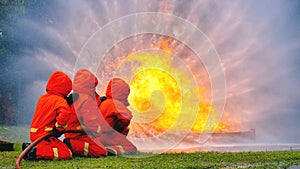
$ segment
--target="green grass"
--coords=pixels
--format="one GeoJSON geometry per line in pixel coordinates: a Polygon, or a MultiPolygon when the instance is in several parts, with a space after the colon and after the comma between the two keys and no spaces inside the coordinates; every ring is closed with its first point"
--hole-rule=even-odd
{"type": "MultiPolygon", "coordinates": [[[[152,155],[146,154],[141,154],[137,156],[127,157],[115,157],[89,158],[82,158],[76,157],[70,160],[40,161],[35,162],[23,160],[21,164],[22,168],[98,168],[287,168],[294,165],[300,167],[300,151],[278,151],[274,152],[251,152],[233,153],[205,152],[185,154],[184,153],[152,155]]],[[[19,151],[13,151],[11,152],[0,152],[0,168],[14,168],[16,160],[21,152],[19,151]]]]}
{"type": "MultiPolygon", "coordinates": [[[[91,158],[81,158],[77,157],[70,160],[40,161],[35,162],[22,160],[21,166],[23,169],[30,168],[39,168],[37,169],[46,168],[87,168],[287,168],[294,165],[298,166],[300,169],[300,151],[278,151],[274,152],[251,152],[235,153],[205,152],[185,154],[184,153],[155,155],[151,154],[141,154],[131,157],[113,157],[91,158]]],[[[29,142],[29,127],[23,126],[24,127],[6,126],[0,126],[0,140],[14,143],[29,142]]],[[[21,152],[21,144],[14,144],[14,149],[17,151],[5,152],[0,152],[0,169],[5,168],[14,168],[16,160],[21,152]]]]}

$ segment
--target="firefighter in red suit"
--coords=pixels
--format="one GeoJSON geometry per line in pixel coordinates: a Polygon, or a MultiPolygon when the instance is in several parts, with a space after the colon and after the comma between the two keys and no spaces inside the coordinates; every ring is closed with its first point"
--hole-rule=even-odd
{"type": "Polygon", "coordinates": [[[131,111],[126,107],[130,105],[129,104],[127,99],[130,92],[129,85],[123,80],[119,78],[114,78],[109,81],[106,91],[106,100],[102,101],[99,107],[100,111],[102,115],[105,119],[108,125],[103,125],[103,134],[101,140],[104,145],[107,149],[109,155],[113,155],[130,154],[136,153],[137,149],[126,137],[129,131],[128,125],[129,126],[132,115],[131,111]]]}
{"type": "Polygon", "coordinates": [[[104,121],[103,117],[99,113],[97,99],[96,101],[95,89],[98,83],[97,78],[89,71],[84,69],[80,69],[76,74],[74,78],[73,85],[73,96],[77,95],[78,98],[73,97],[73,102],[71,106],[72,114],[68,123],[67,130],[78,130],[83,132],[81,133],[66,133],[64,141],[72,151],[75,156],[80,156],[95,157],[106,156],[107,152],[105,148],[100,141],[95,140],[95,138],[102,134],[101,125],[104,121]]]}
{"type": "MultiPolygon", "coordinates": [[[[36,109],[33,117],[30,129],[30,138],[32,142],[39,138],[52,132],[60,133],[57,131],[63,131],[67,126],[67,122],[69,118],[71,112],[70,108],[65,99],[72,89],[72,81],[67,75],[62,72],[56,71],[50,77],[47,84],[46,89],[47,93],[40,97],[38,101],[36,109]]],[[[42,141],[28,153],[26,159],[32,160],[41,159],[51,160],[54,159],[68,159],[72,157],[72,154],[68,147],[61,141],[57,138],[59,135],[54,136],[42,141]]]]}

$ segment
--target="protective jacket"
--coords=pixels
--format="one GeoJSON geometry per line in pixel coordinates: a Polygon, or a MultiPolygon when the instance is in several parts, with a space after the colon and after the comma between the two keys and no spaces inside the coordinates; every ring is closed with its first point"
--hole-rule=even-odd
{"type": "Polygon", "coordinates": [[[104,128],[103,131],[105,133],[112,131],[110,130],[115,130],[126,135],[127,135],[128,131],[128,127],[132,118],[132,114],[130,110],[125,106],[129,105],[129,104],[127,100],[130,90],[129,85],[123,80],[119,78],[115,78],[109,81],[106,91],[106,95],[107,99],[100,105],[100,111],[108,124],[109,124],[109,127],[104,128]]]}
{"type": "Polygon", "coordinates": [[[130,90],[129,85],[123,80],[119,78],[113,78],[108,84],[106,91],[106,95],[107,99],[100,104],[99,108],[102,115],[105,119],[108,125],[103,125],[103,130],[102,143],[107,147],[109,151],[113,151],[116,155],[127,153],[136,153],[136,148],[126,137],[129,131],[128,127],[132,118],[132,114],[130,110],[125,107],[129,105],[127,100],[130,90]]]}
{"type": "Polygon", "coordinates": [[[95,91],[98,81],[96,77],[89,71],[84,69],[80,69],[76,74],[74,78],[73,85],[73,92],[78,94],[78,98],[71,106],[72,113],[69,120],[67,130],[79,130],[84,132],[82,133],[77,133],[65,134],[65,138],[69,139],[74,154],[81,156],[88,156],[93,157],[104,156],[107,154],[106,150],[100,142],[95,142],[94,138],[95,138],[101,134],[101,125],[104,121],[98,110],[98,104],[96,98],[95,91]]]}
{"type": "MultiPolygon", "coordinates": [[[[67,122],[69,118],[71,112],[70,108],[65,99],[72,89],[72,81],[67,75],[59,71],[55,71],[50,77],[46,86],[47,93],[39,98],[34,115],[32,121],[30,129],[30,138],[32,142],[40,137],[49,133],[53,131],[54,127],[59,130],[64,130],[67,126],[67,122]]],[[[72,155],[66,146],[60,141],[56,138],[50,138],[49,140],[43,141],[37,145],[37,150],[36,154],[37,158],[50,159],[57,158],[62,159],[66,159],[71,157],[72,155]]]]}

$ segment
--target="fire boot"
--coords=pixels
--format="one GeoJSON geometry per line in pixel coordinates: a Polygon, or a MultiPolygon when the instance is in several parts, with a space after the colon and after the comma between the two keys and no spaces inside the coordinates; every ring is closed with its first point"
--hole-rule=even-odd
{"type": "MultiPolygon", "coordinates": [[[[22,143],[22,151],[24,151],[30,144],[31,143],[22,143]]],[[[28,160],[27,155],[28,154],[25,154],[24,159],[27,160],[28,160]]]]}
{"type": "Polygon", "coordinates": [[[36,147],[34,147],[25,155],[24,159],[32,161],[35,161],[36,159],[36,147]]]}
{"type": "Polygon", "coordinates": [[[106,148],[107,152],[107,156],[116,156],[117,154],[118,153],[114,150],[110,148],[106,148]]]}
{"type": "Polygon", "coordinates": [[[22,151],[24,151],[30,144],[31,143],[22,143],[22,151]]]}

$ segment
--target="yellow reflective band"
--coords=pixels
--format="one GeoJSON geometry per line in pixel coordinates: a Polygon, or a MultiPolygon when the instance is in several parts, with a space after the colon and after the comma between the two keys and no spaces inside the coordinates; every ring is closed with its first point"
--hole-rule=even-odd
{"type": "Polygon", "coordinates": [[[38,129],[36,128],[30,128],[30,132],[37,132],[38,129]]]}
{"type": "Polygon", "coordinates": [[[58,149],[56,148],[52,148],[52,149],[54,153],[54,159],[58,159],[58,149]]]}
{"type": "Polygon", "coordinates": [[[86,142],[84,144],[84,156],[88,156],[88,152],[89,144],[90,143],[86,142]]]}
{"type": "Polygon", "coordinates": [[[101,128],[99,124],[97,131],[95,132],[99,133],[101,130],[101,128]]]}
{"type": "Polygon", "coordinates": [[[82,125],[76,127],[77,130],[81,130],[85,128],[85,126],[80,126],[82,125]]]}
{"type": "Polygon", "coordinates": [[[51,127],[45,127],[45,131],[52,131],[54,129],[51,127]]]}
{"type": "Polygon", "coordinates": [[[59,125],[57,121],[55,125],[57,127],[61,127],[65,129],[66,127],[67,129],[67,124],[65,125],[59,125]]]}
{"type": "Polygon", "coordinates": [[[116,147],[118,147],[122,155],[123,154],[125,153],[125,151],[121,145],[117,145],[116,147]]]}

